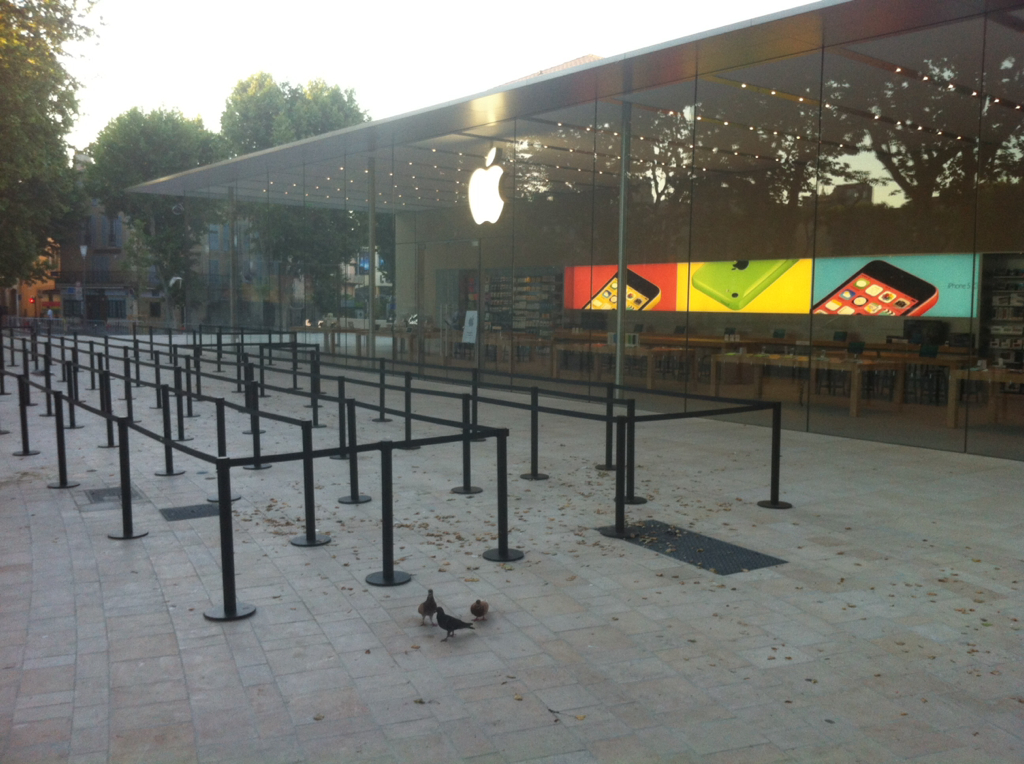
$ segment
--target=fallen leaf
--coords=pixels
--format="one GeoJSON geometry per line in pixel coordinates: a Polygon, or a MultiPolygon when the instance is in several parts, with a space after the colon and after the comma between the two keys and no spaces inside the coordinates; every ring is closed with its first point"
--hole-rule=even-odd
{"type": "Polygon", "coordinates": [[[576,715],[575,718],[580,721],[584,720],[586,717],[586,715],[576,715]]]}
{"type": "Polygon", "coordinates": [[[517,694],[515,695],[514,696],[514,700],[518,701],[522,701],[523,699],[521,695],[517,694]]]}
{"type": "Polygon", "coordinates": [[[324,714],[318,714],[313,717],[315,721],[321,721],[325,718],[324,714]]]}

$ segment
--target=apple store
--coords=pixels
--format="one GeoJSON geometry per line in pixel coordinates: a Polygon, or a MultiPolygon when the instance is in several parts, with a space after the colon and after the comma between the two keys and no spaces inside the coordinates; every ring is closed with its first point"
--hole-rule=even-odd
{"type": "MultiPolygon", "coordinates": [[[[370,123],[146,183],[134,190],[177,197],[187,206],[217,202],[221,246],[204,253],[209,322],[272,328],[320,327],[332,342],[391,359],[462,379],[471,368],[508,378],[517,375],[728,397],[782,400],[786,428],[1024,460],[1024,1],[832,0],[609,59],[596,59],[419,112],[370,123]]],[[[644,406],[685,405],[649,397],[644,406]]]]}

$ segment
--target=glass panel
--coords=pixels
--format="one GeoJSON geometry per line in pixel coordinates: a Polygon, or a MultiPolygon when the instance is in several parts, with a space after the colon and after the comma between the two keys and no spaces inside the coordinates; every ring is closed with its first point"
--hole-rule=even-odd
{"type": "Polygon", "coordinates": [[[981,254],[981,299],[978,307],[980,348],[979,362],[966,372],[960,370],[950,381],[949,419],[967,427],[967,448],[970,452],[1024,460],[1024,393],[1020,371],[1024,363],[1024,215],[1020,214],[1024,207],[1024,65],[1020,30],[1024,24],[1024,10],[1010,13],[993,13],[988,17],[985,40],[985,89],[982,104],[980,175],[978,194],[978,250],[981,254]]]}
{"type": "Polygon", "coordinates": [[[825,53],[822,122],[822,177],[818,207],[818,255],[814,277],[814,360],[810,429],[835,434],[956,450],[963,449],[964,432],[947,426],[950,376],[971,363],[972,316],[975,302],[974,212],[983,20],[977,19],[829,49],[825,53]]]}

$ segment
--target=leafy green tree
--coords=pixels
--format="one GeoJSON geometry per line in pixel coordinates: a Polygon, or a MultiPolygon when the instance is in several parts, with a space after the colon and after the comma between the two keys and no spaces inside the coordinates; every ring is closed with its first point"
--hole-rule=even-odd
{"type": "Polygon", "coordinates": [[[76,227],[84,209],[84,199],[77,189],[65,139],[77,112],[76,92],[78,84],[61,63],[67,44],[90,34],[80,21],[83,10],[78,0],[0,0],[0,179],[0,286],[10,286],[18,279],[32,280],[40,275],[40,257],[47,253],[48,239],[61,240],[76,227]]]}
{"type": "Polygon", "coordinates": [[[183,296],[182,290],[169,290],[169,283],[174,276],[190,276],[197,258],[194,248],[217,211],[213,204],[199,199],[176,200],[154,195],[130,193],[126,190],[139,183],[202,166],[223,158],[225,151],[219,136],[205,129],[200,119],[187,119],[177,110],[156,110],[146,113],[135,107],[112,120],[99,135],[90,148],[93,163],[86,169],[86,188],[90,195],[99,200],[108,214],[125,213],[132,227],[136,265],[149,267],[163,288],[168,322],[172,320],[170,301],[180,302],[183,296]]]}
{"type": "Polygon", "coordinates": [[[233,155],[249,153],[340,129],[366,121],[369,116],[358,106],[353,89],[342,90],[338,85],[330,86],[320,79],[311,80],[306,86],[276,82],[271,75],[261,72],[240,81],[227,99],[221,119],[221,131],[233,155]]]}

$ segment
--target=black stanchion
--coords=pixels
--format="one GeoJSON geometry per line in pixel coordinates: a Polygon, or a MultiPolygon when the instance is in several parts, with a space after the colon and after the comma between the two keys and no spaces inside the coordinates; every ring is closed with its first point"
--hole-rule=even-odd
{"type": "Polygon", "coordinates": [[[165,471],[153,473],[157,476],[175,476],[183,474],[183,470],[175,471],[173,461],[172,433],[171,424],[170,399],[169,386],[163,384],[159,389],[162,400],[163,424],[163,434],[165,457],[165,471]]]}
{"type": "Polygon", "coordinates": [[[48,484],[48,488],[57,489],[73,488],[79,486],[79,482],[68,482],[67,463],[63,415],[63,395],[58,391],[54,391],[53,395],[55,402],[55,429],[58,466],[58,482],[48,484]]]}
{"type": "Polygon", "coordinates": [[[192,383],[192,364],[193,358],[188,356],[184,356],[185,367],[184,372],[186,411],[185,416],[188,418],[194,418],[197,416],[194,412],[193,406],[192,383]]]}
{"type": "Polygon", "coordinates": [[[69,422],[66,429],[80,429],[84,426],[76,424],[76,411],[75,406],[78,396],[78,387],[77,383],[78,369],[73,360],[65,363],[66,372],[65,374],[67,385],[67,393],[69,417],[69,422]]]}
{"type": "Polygon", "coordinates": [[[216,338],[216,357],[217,367],[216,372],[221,373],[222,371],[222,356],[223,350],[222,335],[222,331],[218,328],[216,338]]]}
{"type": "MultiPolygon", "coordinates": [[[[9,430],[2,429],[0,426],[0,435],[10,434],[9,430]]],[[[4,356],[3,355],[3,348],[0,344],[0,357],[4,356]]],[[[2,341],[2,330],[0,330],[0,341],[2,341]]],[[[4,376],[3,372],[0,372],[0,379],[4,376]]]]}
{"type": "Polygon", "coordinates": [[[781,448],[782,410],[781,402],[774,402],[772,411],[771,473],[770,499],[757,502],[758,506],[775,509],[791,509],[793,504],[779,500],[781,448]]]}
{"type": "Polygon", "coordinates": [[[235,360],[236,382],[236,386],[235,393],[243,392],[243,355],[241,346],[236,342],[235,349],[235,360]]]}
{"type": "MultiPolygon", "coordinates": [[[[0,395],[5,396],[11,394],[6,389],[6,370],[5,356],[2,345],[0,345],[0,395]]],[[[2,333],[0,333],[0,337],[2,337],[2,333]]]]}
{"type": "Polygon", "coordinates": [[[152,360],[154,356],[154,331],[151,325],[148,329],[148,334],[149,352],[150,360],[152,360]]]}
{"type": "Polygon", "coordinates": [[[140,351],[138,337],[133,337],[133,358],[135,365],[134,387],[142,387],[141,374],[140,351]]]}
{"type": "Polygon", "coordinates": [[[258,350],[259,354],[259,397],[264,398],[269,397],[266,392],[265,375],[264,352],[264,347],[261,343],[258,350]]]}
{"type": "Polygon", "coordinates": [[[411,574],[394,570],[394,542],[392,452],[393,444],[386,440],[380,443],[381,466],[382,541],[383,570],[368,575],[365,579],[368,584],[376,586],[394,586],[408,583],[411,579],[411,574]]]}
{"type": "Polygon", "coordinates": [[[391,422],[392,420],[386,417],[385,408],[386,386],[386,382],[385,359],[379,359],[379,416],[371,421],[382,423],[391,422]]]}
{"type": "Polygon", "coordinates": [[[608,537],[625,538],[625,501],[626,443],[627,416],[616,416],[615,421],[616,457],[615,480],[615,525],[597,529],[601,534],[608,537]]]}
{"type": "Polygon", "coordinates": [[[173,439],[177,442],[183,442],[192,440],[194,438],[185,436],[184,427],[184,411],[182,381],[182,369],[176,365],[174,368],[174,380],[176,407],[177,437],[173,439]]]}
{"type": "Polygon", "coordinates": [[[305,505],[305,533],[290,540],[291,544],[297,546],[321,546],[331,542],[331,536],[316,533],[315,520],[315,495],[312,432],[313,427],[311,422],[301,422],[302,435],[304,495],[305,505]]]}
{"type": "Polygon", "coordinates": [[[19,403],[22,450],[19,452],[14,452],[13,455],[21,457],[35,455],[39,455],[39,451],[31,450],[29,442],[29,434],[27,412],[27,403],[29,382],[27,375],[22,375],[18,377],[19,392],[19,403]]]}
{"type": "Polygon", "coordinates": [[[159,409],[163,406],[163,400],[161,392],[162,388],[160,354],[157,350],[151,353],[154,365],[155,383],[154,390],[156,398],[155,405],[150,408],[159,409]]]}
{"type": "MultiPolygon", "coordinates": [[[[65,372],[65,368],[64,364],[66,360],[66,352],[65,339],[64,335],[61,335],[60,340],[60,361],[61,377],[60,381],[62,382],[66,381],[64,376],[65,372]]],[[[0,353],[0,372],[2,372],[3,366],[2,353],[0,353]]],[[[2,394],[2,383],[0,383],[0,394],[2,394]]]]}
{"type": "Polygon", "coordinates": [[[117,447],[114,441],[114,425],[112,415],[112,400],[110,388],[110,381],[109,372],[104,370],[99,372],[100,388],[99,386],[100,409],[104,416],[106,426],[107,440],[105,444],[100,444],[99,448],[113,448],[117,447]]]}
{"type": "Polygon", "coordinates": [[[203,395],[202,388],[202,384],[201,357],[197,354],[194,358],[194,366],[196,391],[196,395],[201,396],[203,395]]]}
{"type": "MultiPolygon", "coordinates": [[[[260,408],[259,399],[256,393],[256,386],[254,380],[254,371],[251,363],[246,362],[244,366],[244,380],[245,406],[258,412],[260,408]]],[[[251,425],[250,430],[243,431],[243,434],[253,434],[253,432],[259,425],[259,420],[258,416],[250,415],[250,421],[251,425]]],[[[266,430],[259,429],[260,435],[266,430]]]]}
{"type": "MultiPolygon", "coordinates": [[[[372,497],[359,493],[358,454],[354,449],[349,452],[350,478],[350,496],[338,498],[338,502],[344,504],[357,504],[369,502],[372,497]]],[[[356,439],[355,398],[346,399],[348,435],[348,448],[353,449],[357,446],[356,439]]]]}
{"type": "MultiPolygon", "coordinates": [[[[29,365],[30,354],[26,338],[22,338],[23,375],[27,382],[30,372],[29,365]]],[[[26,386],[24,393],[24,401],[23,406],[32,407],[36,405],[31,399],[31,386],[26,386]]],[[[23,398],[21,392],[19,392],[19,399],[23,398]]]]}
{"type": "Polygon", "coordinates": [[[95,345],[94,341],[89,341],[88,346],[90,380],[90,391],[96,391],[96,362],[95,345]]]}
{"type": "Polygon", "coordinates": [[[312,428],[318,428],[327,426],[319,423],[319,408],[320,386],[321,382],[320,373],[320,364],[319,353],[316,352],[311,362],[310,385],[311,402],[309,406],[312,410],[312,428]]]}
{"type": "MultiPolygon", "coordinates": [[[[225,402],[223,398],[218,398],[215,402],[216,429],[218,457],[227,457],[227,452],[226,421],[225,412],[225,402]]],[[[209,502],[219,502],[219,495],[216,494],[207,498],[209,502]]],[[[232,494],[229,500],[233,502],[240,499],[240,495],[236,494],[232,494]]]]}
{"type": "MultiPolygon", "coordinates": [[[[471,420],[475,433],[475,429],[478,423],[478,409],[479,387],[479,370],[475,368],[471,370],[471,420]]],[[[486,438],[479,436],[475,436],[471,439],[475,442],[484,442],[486,438]]]]}
{"type": "Polygon", "coordinates": [[[497,519],[499,548],[485,551],[482,555],[485,560],[496,562],[508,562],[521,559],[525,556],[521,550],[508,548],[508,502],[507,479],[507,446],[508,430],[501,430],[497,436],[497,475],[498,515],[497,519]]]}
{"type": "Polygon", "coordinates": [[[549,476],[538,471],[539,465],[539,389],[535,386],[531,388],[531,450],[531,472],[520,475],[521,479],[533,481],[540,481],[547,480],[549,476]]]}
{"type": "Polygon", "coordinates": [[[126,346],[123,350],[123,383],[124,395],[123,399],[126,404],[126,416],[129,422],[135,422],[133,407],[133,399],[131,375],[131,360],[129,354],[129,350],[126,346]]]}
{"type": "MultiPolygon", "coordinates": [[[[345,377],[337,377],[338,406],[338,424],[339,446],[342,450],[346,448],[346,420],[345,377]]],[[[329,457],[333,460],[341,460],[350,458],[340,454],[338,455],[329,457]]]]}
{"type": "Polygon", "coordinates": [[[128,417],[118,418],[120,477],[121,500],[122,506],[122,532],[118,534],[112,533],[108,534],[108,538],[119,540],[128,540],[145,537],[149,532],[136,533],[133,526],[131,472],[130,468],[129,423],[128,417]]]}
{"type": "Polygon", "coordinates": [[[50,417],[54,416],[52,405],[51,372],[51,362],[49,342],[47,341],[42,374],[44,378],[44,395],[46,407],[46,411],[39,416],[43,417],[50,417]]]}
{"type": "Polygon", "coordinates": [[[292,382],[291,390],[296,390],[301,389],[298,383],[298,351],[297,342],[293,336],[291,347],[292,382]]]}
{"type": "Polygon", "coordinates": [[[451,489],[451,493],[466,495],[476,494],[482,492],[482,488],[471,485],[471,416],[470,411],[471,405],[470,394],[463,394],[462,399],[463,435],[462,445],[463,457],[463,484],[451,489]]]}
{"type": "Polygon", "coordinates": [[[606,419],[605,417],[605,460],[604,464],[596,465],[596,469],[603,471],[610,471],[616,469],[616,465],[613,459],[613,433],[614,409],[615,386],[612,382],[607,385],[606,419]]]}
{"type": "Polygon", "coordinates": [[[421,447],[411,444],[412,436],[412,376],[411,372],[405,372],[404,387],[404,416],[405,442],[395,447],[402,450],[415,450],[421,447]]]}
{"type": "Polygon", "coordinates": [[[635,494],[635,432],[636,426],[635,415],[635,400],[631,399],[627,401],[627,422],[625,494],[623,501],[629,505],[640,505],[648,503],[646,498],[635,494]]]}
{"type": "Polygon", "coordinates": [[[213,607],[203,613],[207,620],[226,621],[239,620],[253,615],[256,611],[256,607],[236,600],[233,540],[233,521],[231,503],[230,466],[226,457],[220,457],[217,462],[217,475],[222,577],[223,596],[224,602],[223,607],[213,607]]]}
{"type": "MultiPolygon", "coordinates": [[[[261,460],[261,441],[260,436],[263,431],[259,428],[258,397],[255,392],[255,384],[250,378],[245,384],[246,400],[246,406],[250,411],[250,430],[242,434],[252,434],[252,446],[254,461],[253,465],[247,465],[242,468],[251,471],[257,471],[271,468],[272,464],[263,464],[261,460]]],[[[251,364],[246,372],[251,372],[251,364]]]]}

